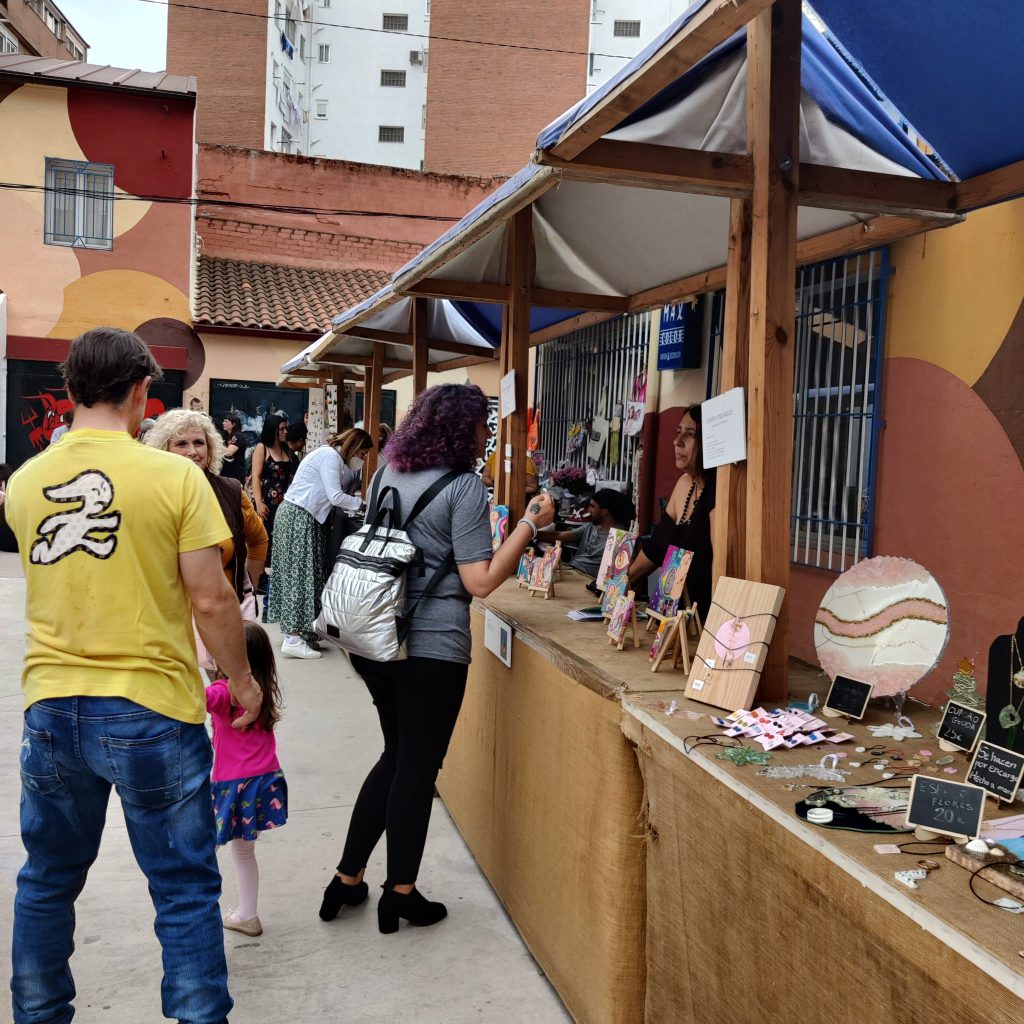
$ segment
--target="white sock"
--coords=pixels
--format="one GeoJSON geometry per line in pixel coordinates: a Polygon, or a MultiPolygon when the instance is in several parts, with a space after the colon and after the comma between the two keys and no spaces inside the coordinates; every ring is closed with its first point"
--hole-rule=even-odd
{"type": "Polygon", "coordinates": [[[302,642],[302,638],[297,635],[289,635],[291,634],[285,636],[285,642],[290,645],[297,645],[302,642]]]}
{"type": "Polygon", "coordinates": [[[238,907],[236,912],[239,919],[244,921],[256,918],[259,886],[259,870],[255,850],[256,842],[242,839],[234,839],[231,844],[235,869],[238,883],[239,897],[238,907]]]}

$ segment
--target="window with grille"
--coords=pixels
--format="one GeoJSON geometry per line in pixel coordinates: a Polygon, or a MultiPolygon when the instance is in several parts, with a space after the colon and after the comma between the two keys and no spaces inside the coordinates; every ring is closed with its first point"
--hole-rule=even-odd
{"type": "Polygon", "coordinates": [[[406,87],[406,72],[403,70],[381,70],[380,77],[380,85],[383,87],[406,87]]]}
{"type": "Polygon", "coordinates": [[[4,54],[17,53],[19,50],[19,44],[17,38],[0,24],[0,55],[4,54]]]}
{"type": "Polygon", "coordinates": [[[378,141],[382,143],[404,143],[404,126],[394,126],[380,125],[378,129],[378,141]]]}
{"type": "Polygon", "coordinates": [[[95,249],[111,249],[113,236],[114,172],[113,165],[47,158],[45,167],[46,187],[44,222],[44,240],[46,244],[95,249]]]}
{"type": "MultiPolygon", "coordinates": [[[[888,264],[888,250],[876,250],[802,268],[798,271],[796,321],[791,551],[793,563],[841,572],[871,554],[880,408],[880,386],[888,264]]],[[[724,302],[713,302],[708,394],[718,394],[724,302]]]]}
{"type": "Polygon", "coordinates": [[[320,5],[324,8],[331,8],[331,0],[320,0],[320,5]]]}
{"type": "Polygon", "coordinates": [[[328,104],[328,100],[315,100],[315,115],[316,119],[327,119],[328,104]]]}
{"type": "Polygon", "coordinates": [[[330,63],[331,49],[330,44],[319,44],[318,51],[318,63],[330,63]]]}
{"type": "Polygon", "coordinates": [[[408,14],[384,14],[382,27],[386,31],[408,31],[408,14]]]}
{"type": "Polygon", "coordinates": [[[640,36],[641,24],[640,20],[614,20],[613,33],[615,37],[623,37],[636,38],[640,36]]]}

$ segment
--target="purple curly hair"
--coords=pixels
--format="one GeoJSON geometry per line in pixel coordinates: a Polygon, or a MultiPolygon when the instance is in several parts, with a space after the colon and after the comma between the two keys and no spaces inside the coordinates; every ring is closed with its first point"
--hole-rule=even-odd
{"type": "Polygon", "coordinates": [[[403,421],[382,451],[392,467],[401,473],[440,467],[468,471],[476,467],[478,456],[475,427],[488,418],[488,399],[477,385],[442,384],[427,389],[416,398],[403,421]]]}

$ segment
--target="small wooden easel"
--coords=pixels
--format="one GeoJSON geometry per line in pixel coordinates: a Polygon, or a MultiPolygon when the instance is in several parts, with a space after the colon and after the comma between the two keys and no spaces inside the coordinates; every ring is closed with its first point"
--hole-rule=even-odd
{"type": "Polygon", "coordinates": [[[681,660],[685,672],[690,673],[690,661],[687,643],[687,636],[690,632],[699,637],[701,630],[701,620],[696,604],[687,607],[683,608],[673,616],[664,616],[656,612],[647,611],[648,619],[654,618],[658,623],[658,633],[663,635],[657,654],[651,658],[651,672],[657,672],[663,662],[671,652],[673,669],[678,667],[681,660]]]}
{"type": "Polygon", "coordinates": [[[545,600],[555,595],[555,579],[561,564],[561,558],[562,550],[560,541],[556,541],[554,545],[554,563],[551,567],[550,579],[548,583],[539,582],[539,577],[542,571],[546,557],[550,554],[550,550],[542,555],[534,556],[529,575],[528,596],[532,597],[536,593],[542,594],[545,600]]]}
{"type": "Polygon", "coordinates": [[[638,622],[636,615],[635,596],[633,591],[628,591],[623,599],[630,601],[629,618],[623,626],[621,635],[616,635],[612,632],[611,625],[614,620],[614,613],[610,621],[608,631],[609,645],[615,646],[618,651],[623,651],[630,629],[633,648],[639,648],[640,644],[638,622]]]}

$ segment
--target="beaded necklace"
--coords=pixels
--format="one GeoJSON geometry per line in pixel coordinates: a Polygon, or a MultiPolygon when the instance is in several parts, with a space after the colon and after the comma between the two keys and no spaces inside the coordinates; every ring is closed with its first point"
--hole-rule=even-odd
{"type": "Polygon", "coordinates": [[[697,485],[697,478],[693,476],[691,485],[686,497],[681,515],[677,523],[679,525],[688,525],[692,519],[692,515],[695,510],[696,502],[690,508],[691,499],[693,498],[697,485]]]}

